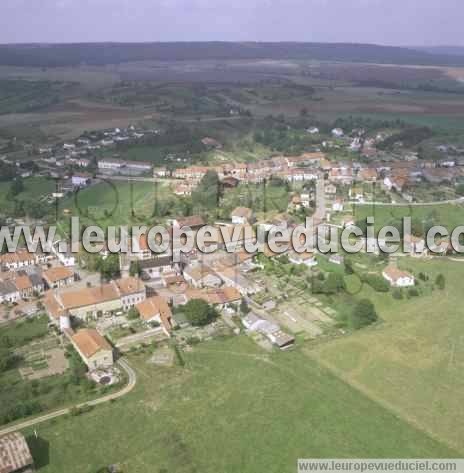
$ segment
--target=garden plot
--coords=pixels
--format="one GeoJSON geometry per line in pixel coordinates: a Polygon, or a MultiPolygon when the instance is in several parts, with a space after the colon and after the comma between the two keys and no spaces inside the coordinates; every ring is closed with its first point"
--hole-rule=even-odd
{"type": "Polygon", "coordinates": [[[33,351],[24,356],[24,362],[19,371],[23,379],[30,380],[34,380],[64,373],[69,367],[68,359],[66,359],[64,350],[58,347],[57,347],[46,350],[42,349],[37,351],[33,351]]]}
{"type": "Polygon", "coordinates": [[[296,306],[290,303],[280,304],[278,312],[274,315],[278,322],[285,326],[294,333],[306,332],[312,339],[323,334],[325,326],[334,324],[333,319],[328,316],[318,308],[314,306],[302,305],[304,306],[296,306]]]}

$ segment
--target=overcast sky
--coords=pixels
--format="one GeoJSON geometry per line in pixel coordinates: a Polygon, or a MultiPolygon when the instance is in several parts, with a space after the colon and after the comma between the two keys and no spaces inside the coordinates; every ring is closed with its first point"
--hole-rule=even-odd
{"type": "Polygon", "coordinates": [[[260,41],[293,41],[362,42],[397,45],[464,45],[464,0],[0,0],[0,42],[72,42],[95,41],[187,41],[191,40],[260,41]]]}

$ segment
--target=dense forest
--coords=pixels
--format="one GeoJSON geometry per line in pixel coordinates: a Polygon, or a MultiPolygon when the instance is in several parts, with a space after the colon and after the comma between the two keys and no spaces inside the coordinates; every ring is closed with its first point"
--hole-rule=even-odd
{"type": "Polygon", "coordinates": [[[408,48],[362,44],[332,43],[298,43],[284,42],[280,43],[230,42],[168,42],[164,43],[91,43],[69,44],[14,44],[0,45],[0,65],[49,67],[72,66],[83,64],[100,65],[145,60],[190,60],[213,59],[219,60],[246,59],[303,59],[376,63],[412,64],[423,65],[464,65],[464,57],[440,53],[435,54],[408,48]]]}

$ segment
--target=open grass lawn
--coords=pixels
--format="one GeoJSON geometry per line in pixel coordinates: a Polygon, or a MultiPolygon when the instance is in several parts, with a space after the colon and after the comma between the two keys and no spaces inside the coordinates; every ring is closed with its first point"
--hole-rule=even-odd
{"type": "Polygon", "coordinates": [[[107,182],[99,183],[81,191],[60,203],[61,224],[66,228],[71,216],[79,216],[83,224],[96,224],[105,228],[111,225],[118,225],[141,224],[153,222],[151,218],[155,205],[155,199],[165,199],[169,192],[168,185],[138,182],[107,182]],[[71,212],[67,215],[62,212],[66,209],[71,212]]]}
{"type": "Polygon", "coordinates": [[[424,261],[402,258],[399,265],[417,274],[424,271],[433,282],[437,274],[442,273],[446,278],[446,290],[423,291],[424,295],[402,300],[394,300],[390,294],[380,294],[367,287],[363,287],[360,297],[369,297],[375,304],[383,323],[379,325],[316,347],[308,352],[342,378],[365,392],[400,415],[463,452],[464,448],[464,412],[462,406],[464,355],[464,309],[462,303],[462,280],[464,276],[464,263],[438,259],[424,261]]]}
{"type": "MultiPolygon", "coordinates": [[[[55,191],[56,187],[55,181],[53,179],[49,179],[42,177],[31,177],[29,178],[23,179],[24,190],[16,196],[16,199],[21,200],[38,200],[55,191]]],[[[0,207],[2,211],[13,210],[13,206],[14,204],[12,200],[7,197],[11,186],[11,182],[0,182],[0,207]]]]}
{"type": "Polygon", "coordinates": [[[404,217],[411,217],[412,221],[424,224],[426,229],[428,225],[442,225],[451,230],[460,225],[464,225],[464,206],[460,204],[439,204],[427,206],[383,206],[361,205],[355,206],[355,212],[354,217],[356,221],[364,220],[372,215],[375,219],[375,228],[379,229],[383,226],[398,222],[404,217]]]}
{"type": "Polygon", "coordinates": [[[93,473],[103,466],[118,463],[130,473],[195,472],[254,473],[264,471],[284,473],[295,471],[297,457],[453,457],[459,454],[398,418],[334,376],[299,351],[267,354],[246,337],[242,337],[209,342],[196,346],[193,352],[185,353],[186,367],[162,368],[146,363],[146,355],[131,355],[131,364],[137,369],[138,383],[134,391],[124,398],[77,417],[63,418],[37,427],[41,448],[36,457],[43,473],[93,473]]]}

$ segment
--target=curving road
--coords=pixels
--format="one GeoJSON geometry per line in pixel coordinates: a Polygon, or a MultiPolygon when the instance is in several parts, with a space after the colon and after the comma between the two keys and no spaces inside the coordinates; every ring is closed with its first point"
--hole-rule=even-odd
{"type": "Polygon", "coordinates": [[[431,206],[449,204],[453,204],[464,203],[464,197],[454,199],[428,202],[398,203],[374,202],[360,202],[350,201],[349,203],[354,205],[365,206],[384,206],[403,207],[426,206],[431,206]]]}
{"type": "Polygon", "coordinates": [[[68,414],[73,407],[78,408],[86,406],[94,406],[108,402],[126,395],[134,389],[137,381],[136,374],[132,367],[128,363],[126,360],[121,359],[116,363],[128,374],[128,383],[124,388],[119,391],[88,402],[78,404],[74,406],[55,411],[5,428],[0,431],[0,436],[18,431],[55,418],[68,414]]]}

